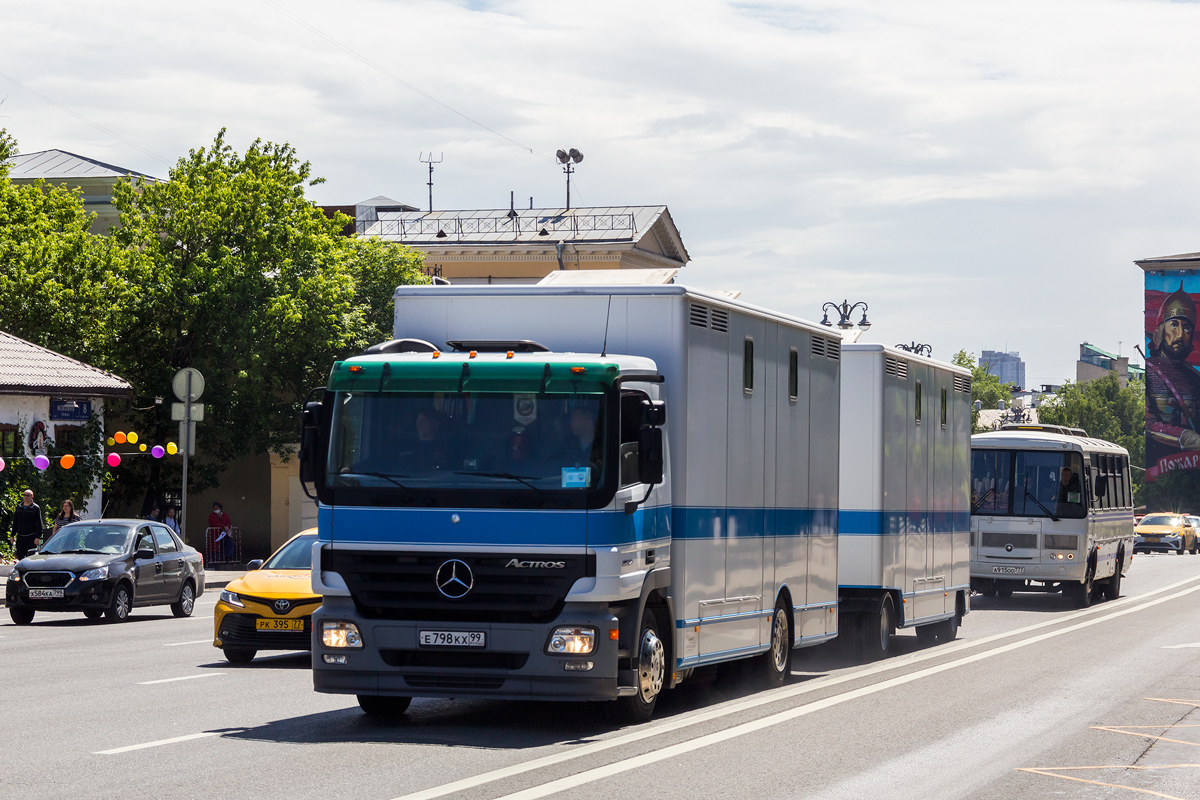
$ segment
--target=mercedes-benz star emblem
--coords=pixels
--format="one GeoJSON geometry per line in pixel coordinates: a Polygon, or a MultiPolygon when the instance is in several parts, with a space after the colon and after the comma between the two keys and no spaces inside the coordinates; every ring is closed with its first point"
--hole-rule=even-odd
{"type": "Polygon", "coordinates": [[[442,563],[435,574],[435,585],[439,592],[449,599],[460,599],[466,596],[473,588],[474,576],[469,566],[463,561],[456,559],[451,559],[442,563]]]}
{"type": "Polygon", "coordinates": [[[285,599],[278,599],[273,604],[275,610],[281,613],[287,613],[291,606],[291,603],[285,599]]]}

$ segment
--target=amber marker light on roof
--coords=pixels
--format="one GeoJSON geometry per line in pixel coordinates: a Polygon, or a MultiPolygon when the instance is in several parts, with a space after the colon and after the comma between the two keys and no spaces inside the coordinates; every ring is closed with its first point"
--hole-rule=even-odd
{"type": "Polygon", "coordinates": [[[348,368],[351,373],[360,373],[364,371],[364,367],[360,365],[353,365],[348,368]]]}
{"type": "Polygon", "coordinates": [[[512,359],[514,355],[513,350],[512,352],[511,350],[506,352],[506,358],[511,359],[512,359]]]}
{"type": "Polygon", "coordinates": [[[570,367],[570,371],[574,374],[581,374],[585,372],[587,368],[579,366],[570,367]]]}
{"type": "Polygon", "coordinates": [[[436,359],[440,357],[440,352],[435,350],[432,354],[432,358],[436,359]]]}
{"type": "Polygon", "coordinates": [[[472,359],[476,358],[478,352],[474,350],[470,350],[472,351],[469,351],[469,358],[472,359]]]}

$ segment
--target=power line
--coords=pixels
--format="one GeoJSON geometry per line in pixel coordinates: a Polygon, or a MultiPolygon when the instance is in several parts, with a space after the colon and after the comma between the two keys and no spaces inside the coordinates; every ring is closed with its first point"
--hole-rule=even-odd
{"type": "Polygon", "coordinates": [[[535,156],[548,161],[553,161],[552,157],[525,145],[452,107],[425,91],[395,75],[383,67],[312,25],[272,0],[262,0],[262,2],[278,12],[286,16],[299,25],[328,42],[360,62],[446,110],[535,156]]]}
{"type": "Polygon", "coordinates": [[[169,167],[173,164],[160,156],[110,129],[95,122],[28,86],[7,74],[0,72],[0,76],[46,102],[135,149],[149,156],[169,167]]]}

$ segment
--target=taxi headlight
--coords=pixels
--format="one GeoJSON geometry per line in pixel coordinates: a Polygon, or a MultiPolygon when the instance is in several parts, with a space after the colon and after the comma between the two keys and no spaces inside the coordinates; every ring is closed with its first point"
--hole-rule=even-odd
{"type": "Polygon", "coordinates": [[[245,606],[236,593],[225,590],[223,590],[219,596],[220,601],[233,606],[244,608],[245,606]]]}
{"type": "Polygon", "coordinates": [[[110,565],[87,570],[79,575],[79,581],[94,581],[103,580],[108,577],[110,565]]]}
{"type": "Polygon", "coordinates": [[[556,655],[580,655],[592,653],[595,647],[596,637],[596,629],[589,627],[560,627],[553,630],[546,647],[547,654],[556,655]]]}
{"type": "Polygon", "coordinates": [[[323,621],[321,626],[322,636],[322,642],[326,648],[363,648],[363,643],[360,632],[355,623],[342,621],[323,621]]]}

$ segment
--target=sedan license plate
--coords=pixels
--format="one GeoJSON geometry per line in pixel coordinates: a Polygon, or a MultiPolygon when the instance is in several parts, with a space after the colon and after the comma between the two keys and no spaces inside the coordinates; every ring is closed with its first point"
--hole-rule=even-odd
{"type": "Polygon", "coordinates": [[[992,566],[992,574],[1013,575],[1017,575],[1024,574],[1025,570],[1025,566],[992,566]]]}
{"type": "Polygon", "coordinates": [[[419,641],[421,646],[486,647],[486,633],[482,631],[420,631],[420,637],[419,641]]]}
{"type": "Polygon", "coordinates": [[[304,631],[304,619],[258,619],[256,622],[256,630],[271,631],[304,631]]]}
{"type": "Polygon", "coordinates": [[[28,598],[33,599],[64,598],[64,589],[60,588],[54,589],[31,589],[28,590],[28,598]]]}

